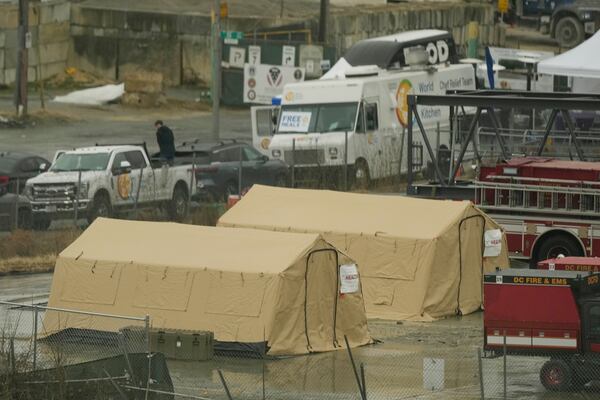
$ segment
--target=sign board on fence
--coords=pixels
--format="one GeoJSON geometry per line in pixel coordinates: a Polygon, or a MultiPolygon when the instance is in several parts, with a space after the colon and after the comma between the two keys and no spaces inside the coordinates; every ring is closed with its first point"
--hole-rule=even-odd
{"type": "Polygon", "coordinates": [[[321,69],[315,66],[319,66],[323,58],[323,47],[318,45],[300,45],[299,50],[299,64],[301,67],[305,67],[307,77],[312,78],[316,78],[321,77],[322,73],[321,69]]]}
{"type": "Polygon", "coordinates": [[[239,47],[230,47],[229,52],[229,63],[230,67],[239,68],[244,68],[245,60],[245,48],[239,47]]]}
{"type": "Polygon", "coordinates": [[[282,66],[290,66],[290,67],[295,65],[295,54],[296,50],[294,46],[283,46],[282,53],[282,66]]]}
{"type": "Polygon", "coordinates": [[[257,65],[261,63],[261,47],[252,45],[248,47],[248,63],[251,65],[257,65]]]}
{"type": "Polygon", "coordinates": [[[429,391],[440,391],[444,389],[444,383],[445,379],[444,376],[445,372],[444,370],[445,364],[444,359],[427,358],[423,358],[423,389],[429,391]]]}
{"type": "Polygon", "coordinates": [[[271,104],[272,98],[282,94],[285,84],[303,81],[305,74],[304,68],[269,65],[265,64],[253,65],[246,63],[244,66],[244,89],[243,98],[245,103],[267,104],[271,104]]]}

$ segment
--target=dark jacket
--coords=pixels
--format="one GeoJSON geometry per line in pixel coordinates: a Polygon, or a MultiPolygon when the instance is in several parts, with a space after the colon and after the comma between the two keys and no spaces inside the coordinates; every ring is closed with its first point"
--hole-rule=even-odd
{"type": "Polygon", "coordinates": [[[175,154],[174,137],[173,132],[168,127],[164,125],[157,129],[156,136],[160,151],[161,158],[169,159],[173,159],[175,154]]]}

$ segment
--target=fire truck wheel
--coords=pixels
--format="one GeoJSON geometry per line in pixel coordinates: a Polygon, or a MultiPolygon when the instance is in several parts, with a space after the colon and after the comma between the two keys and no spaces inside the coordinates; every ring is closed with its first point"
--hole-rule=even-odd
{"type": "Polygon", "coordinates": [[[573,374],[569,365],[566,361],[559,359],[553,359],[546,362],[542,367],[540,373],[540,378],[541,382],[546,389],[550,391],[566,391],[571,387],[573,374]]]}
{"type": "Polygon", "coordinates": [[[556,258],[560,255],[566,256],[582,256],[584,255],[580,245],[575,239],[566,235],[557,235],[545,238],[544,238],[538,249],[536,256],[535,265],[539,262],[547,259],[556,258]]]}

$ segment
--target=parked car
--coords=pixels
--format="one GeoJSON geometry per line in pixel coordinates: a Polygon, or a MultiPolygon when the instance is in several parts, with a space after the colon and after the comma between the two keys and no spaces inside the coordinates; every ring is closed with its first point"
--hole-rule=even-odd
{"type": "Polygon", "coordinates": [[[202,143],[198,140],[192,142],[185,142],[176,148],[175,164],[184,163],[195,163],[197,193],[195,197],[196,200],[226,200],[229,195],[239,193],[239,178],[240,156],[242,159],[242,191],[256,184],[260,184],[276,186],[286,186],[288,181],[289,169],[287,164],[279,160],[271,160],[247,143],[234,140],[227,140],[215,143],[202,143]]]}
{"type": "Polygon", "coordinates": [[[18,152],[0,152],[0,191],[4,190],[5,192],[16,193],[18,187],[19,194],[23,192],[27,180],[39,174],[43,165],[45,170],[50,166],[50,162],[44,158],[36,155],[18,152]]]}

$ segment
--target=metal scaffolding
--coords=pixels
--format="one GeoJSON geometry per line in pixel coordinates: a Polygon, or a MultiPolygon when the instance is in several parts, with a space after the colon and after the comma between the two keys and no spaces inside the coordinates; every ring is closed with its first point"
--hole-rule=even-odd
{"type": "Polygon", "coordinates": [[[415,135],[415,123],[419,131],[433,165],[435,176],[441,189],[447,189],[455,185],[456,177],[468,147],[471,143],[476,158],[481,161],[480,155],[474,136],[483,111],[486,111],[495,132],[495,138],[499,145],[503,159],[508,159],[512,156],[504,143],[500,131],[502,127],[496,113],[497,109],[546,109],[552,111],[545,127],[543,138],[537,151],[537,156],[542,156],[547,140],[551,136],[557,116],[561,115],[576,151],[579,159],[585,161],[586,157],[577,137],[577,132],[570,112],[575,110],[580,111],[600,111],[600,95],[551,92],[547,93],[538,92],[491,90],[463,91],[449,91],[444,95],[408,95],[407,160],[407,194],[414,194],[413,152],[415,135]],[[438,160],[429,140],[419,113],[419,106],[450,106],[450,131],[453,132],[456,111],[460,108],[471,107],[476,109],[467,134],[461,142],[460,152],[450,175],[445,178],[441,172],[438,164],[438,160]]]}

